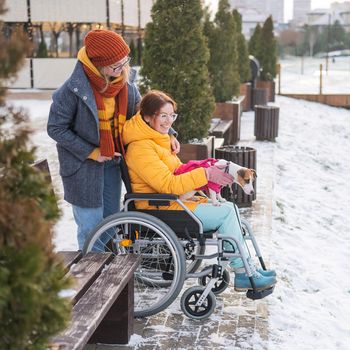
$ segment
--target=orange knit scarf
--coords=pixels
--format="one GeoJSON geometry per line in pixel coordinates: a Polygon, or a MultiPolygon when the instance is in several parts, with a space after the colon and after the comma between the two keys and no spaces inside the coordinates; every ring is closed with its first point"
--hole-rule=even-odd
{"type": "Polygon", "coordinates": [[[122,80],[116,83],[109,83],[107,89],[101,93],[101,91],[105,88],[106,84],[105,80],[101,77],[97,75],[85,65],[82,65],[92,87],[96,102],[98,113],[100,137],[100,155],[108,157],[113,157],[115,152],[122,153],[124,156],[124,149],[121,137],[122,129],[125,123],[127,110],[128,98],[128,88],[126,82],[122,80]],[[105,107],[103,97],[115,97],[114,128],[112,131],[111,123],[107,116],[105,107]]]}

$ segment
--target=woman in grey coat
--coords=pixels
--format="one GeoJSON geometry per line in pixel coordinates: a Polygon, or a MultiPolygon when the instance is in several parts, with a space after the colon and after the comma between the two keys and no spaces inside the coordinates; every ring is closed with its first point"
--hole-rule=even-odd
{"type": "MultiPolygon", "coordinates": [[[[135,72],[129,69],[129,48],[121,36],[110,30],[93,30],[88,33],[84,41],[85,46],[81,48],[78,54],[78,61],[71,76],[53,95],[53,100],[50,110],[47,128],[49,136],[56,141],[61,175],[64,189],[64,199],[72,204],[74,218],[78,227],[77,232],[79,249],[82,249],[89,232],[104,218],[120,210],[121,182],[121,176],[119,164],[119,157],[123,151],[120,135],[124,122],[137,112],[137,106],[140,100],[140,94],[134,82],[135,72]]],[[[172,137],[172,148],[178,152],[179,145],[176,139],[172,137]]]]}

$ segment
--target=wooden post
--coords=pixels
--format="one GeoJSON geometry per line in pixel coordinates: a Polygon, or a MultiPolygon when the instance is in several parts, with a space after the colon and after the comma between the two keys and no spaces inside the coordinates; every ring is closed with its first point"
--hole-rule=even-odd
{"type": "Polygon", "coordinates": [[[278,82],[278,93],[280,96],[281,92],[281,65],[279,62],[277,65],[278,82]]]}
{"type": "Polygon", "coordinates": [[[321,64],[320,64],[320,83],[319,90],[319,94],[322,95],[323,81],[322,73],[323,69],[323,65],[321,64]]]}
{"type": "Polygon", "coordinates": [[[301,75],[305,74],[304,73],[304,57],[302,54],[301,59],[301,75]]]}

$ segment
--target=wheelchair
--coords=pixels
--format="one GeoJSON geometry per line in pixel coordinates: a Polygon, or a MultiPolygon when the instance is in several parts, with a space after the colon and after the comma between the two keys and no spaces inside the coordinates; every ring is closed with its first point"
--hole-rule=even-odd
{"type": "MultiPolygon", "coordinates": [[[[202,223],[185,205],[177,196],[172,194],[132,193],[130,180],[125,160],[121,159],[121,172],[126,191],[123,210],[119,213],[107,217],[91,232],[84,245],[83,254],[92,251],[111,252],[115,254],[136,254],[140,256],[140,264],[134,275],[134,316],[138,318],[146,317],[159,313],[172,304],[182,290],[186,279],[193,278],[198,279],[199,286],[194,286],[186,290],[181,297],[181,308],[185,315],[192,319],[200,320],[209,317],[215,309],[216,303],[216,296],[224,291],[228,286],[230,279],[230,275],[227,269],[230,257],[241,257],[252,287],[246,293],[247,297],[254,300],[264,298],[273,292],[274,286],[264,290],[258,290],[255,285],[252,271],[241,243],[232,238],[228,238],[214,231],[204,232],[202,223]],[[170,205],[171,201],[175,201],[185,210],[137,210],[134,202],[138,200],[148,200],[150,205],[157,207],[170,205]],[[206,267],[200,271],[199,268],[203,260],[216,259],[216,263],[206,267]],[[212,251],[206,254],[207,249],[212,251]]],[[[245,219],[241,218],[241,229],[246,242],[250,240],[262,267],[265,271],[265,264],[250,225],[245,219]]]]}

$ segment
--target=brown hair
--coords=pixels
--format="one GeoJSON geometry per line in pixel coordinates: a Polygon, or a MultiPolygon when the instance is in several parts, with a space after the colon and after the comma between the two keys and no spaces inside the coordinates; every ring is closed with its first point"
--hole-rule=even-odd
{"type": "Polygon", "coordinates": [[[150,90],[142,99],[140,103],[140,113],[143,118],[146,116],[152,116],[156,114],[165,104],[169,103],[173,105],[174,111],[176,111],[177,105],[175,101],[168,95],[165,93],[161,91],[155,90],[150,90]]]}

